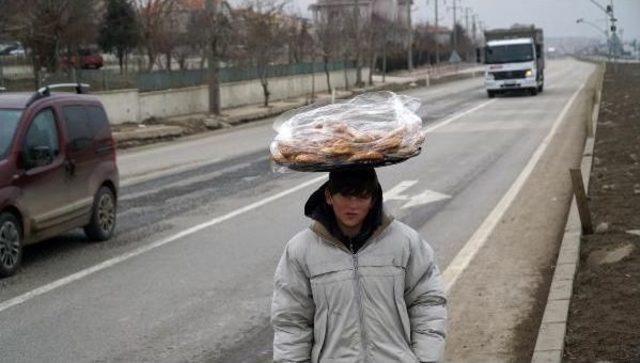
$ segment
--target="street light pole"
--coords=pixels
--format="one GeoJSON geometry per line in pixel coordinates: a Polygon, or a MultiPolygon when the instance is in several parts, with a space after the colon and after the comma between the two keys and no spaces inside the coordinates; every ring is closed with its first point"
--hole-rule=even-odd
{"type": "Polygon", "coordinates": [[[611,44],[609,36],[608,30],[604,30],[602,29],[594,23],[586,20],[582,18],[576,19],[576,23],[580,24],[581,23],[588,25],[592,27],[603,34],[605,37],[607,42],[608,48],[608,59],[610,62],[611,58],[611,44]]]}
{"type": "Polygon", "coordinates": [[[607,29],[608,57],[610,62],[613,54],[613,40],[616,39],[616,31],[617,29],[615,24],[617,20],[614,16],[613,0],[610,0],[609,5],[603,6],[595,0],[588,0],[609,16],[608,20],[607,29]],[[610,28],[611,32],[611,37],[608,32],[610,28]]]}

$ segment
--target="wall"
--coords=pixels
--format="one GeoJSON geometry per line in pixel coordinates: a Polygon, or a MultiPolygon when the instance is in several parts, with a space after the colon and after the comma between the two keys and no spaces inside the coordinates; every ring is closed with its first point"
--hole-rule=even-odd
{"type": "Polygon", "coordinates": [[[138,122],[140,119],[140,110],[139,93],[137,89],[129,89],[125,90],[101,92],[94,94],[99,97],[105,108],[108,116],[112,124],[119,124],[127,121],[138,122]]]}
{"type": "MultiPolygon", "coordinates": [[[[163,118],[167,117],[208,112],[208,86],[198,86],[171,90],[140,93],[136,90],[129,90],[102,92],[95,93],[104,104],[112,124],[117,124],[128,122],[139,123],[151,117],[163,118]]],[[[263,102],[263,91],[259,80],[237,82],[221,84],[221,108],[230,108],[253,104],[259,104],[263,102]]],[[[311,93],[313,75],[308,74],[296,76],[269,78],[270,101],[304,96],[311,93]]],[[[336,88],[344,88],[344,70],[330,72],[332,86],[336,88]]],[[[320,72],[315,74],[315,92],[327,92],[326,75],[320,72]]],[[[347,71],[351,86],[355,83],[356,74],[356,69],[347,71]]],[[[368,78],[368,69],[364,68],[362,77],[365,82],[368,78]]]]}

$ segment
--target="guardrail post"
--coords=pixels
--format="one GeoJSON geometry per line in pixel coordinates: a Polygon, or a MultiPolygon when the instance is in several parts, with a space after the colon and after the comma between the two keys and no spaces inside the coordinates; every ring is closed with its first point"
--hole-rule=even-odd
{"type": "Polygon", "coordinates": [[[592,223],[591,216],[588,205],[588,200],[585,192],[581,170],[579,169],[570,169],[570,173],[571,177],[574,194],[576,198],[576,201],[581,222],[583,234],[593,234],[593,227],[592,223]]]}

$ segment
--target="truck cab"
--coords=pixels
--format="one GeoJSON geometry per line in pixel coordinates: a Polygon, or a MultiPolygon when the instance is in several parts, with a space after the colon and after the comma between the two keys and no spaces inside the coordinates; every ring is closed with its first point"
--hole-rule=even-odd
{"type": "Polygon", "coordinates": [[[485,33],[486,43],[484,49],[485,77],[485,84],[488,96],[492,98],[496,95],[507,91],[520,90],[525,90],[534,95],[543,91],[544,83],[544,60],[542,42],[542,30],[530,28],[530,36],[525,36],[528,29],[488,31],[485,33]]]}

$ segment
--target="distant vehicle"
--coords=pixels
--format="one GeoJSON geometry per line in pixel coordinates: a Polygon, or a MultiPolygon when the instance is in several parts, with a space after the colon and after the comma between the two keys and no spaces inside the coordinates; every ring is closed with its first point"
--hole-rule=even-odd
{"type": "Polygon", "coordinates": [[[484,48],[485,82],[488,97],[492,98],[497,94],[512,90],[528,90],[531,95],[536,95],[544,89],[544,53],[543,30],[534,26],[528,27],[515,27],[508,29],[487,30],[484,34],[486,43],[484,48]]]}
{"type": "Polygon", "coordinates": [[[25,51],[25,50],[19,42],[10,42],[12,43],[8,43],[0,45],[0,55],[5,55],[24,56],[26,52],[25,51]]]}
{"type": "Polygon", "coordinates": [[[90,239],[100,241],[109,239],[113,235],[116,222],[116,210],[119,180],[114,141],[106,113],[98,98],[83,94],[85,87],[73,84],[47,86],[34,93],[0,93],[0,277],[14,274],[20,265],[24,246],[41,241],[75,228],[82,227],[90,239]],[[51,89],[74,86],[78,94],[68,93],[51,93],[51,89]]]}
{"type": "Polygon", "coordinates": [[[26,54],[26,52],[24,48],[20,47],[15,49],[14,49],[9,52],[9,55],[16,56],[25,56],[26,54]]]}
{"type": "Polygon", "coordinates": [[[104,66],[104,62],[103,58],[97,51],[89,49],[82,49],[78,51],[78,55],[72,55],[71,57],[65,56],[62,57],[61,62],[62,66],[66,68],[94,69],[99,69],[104,66]]]}

